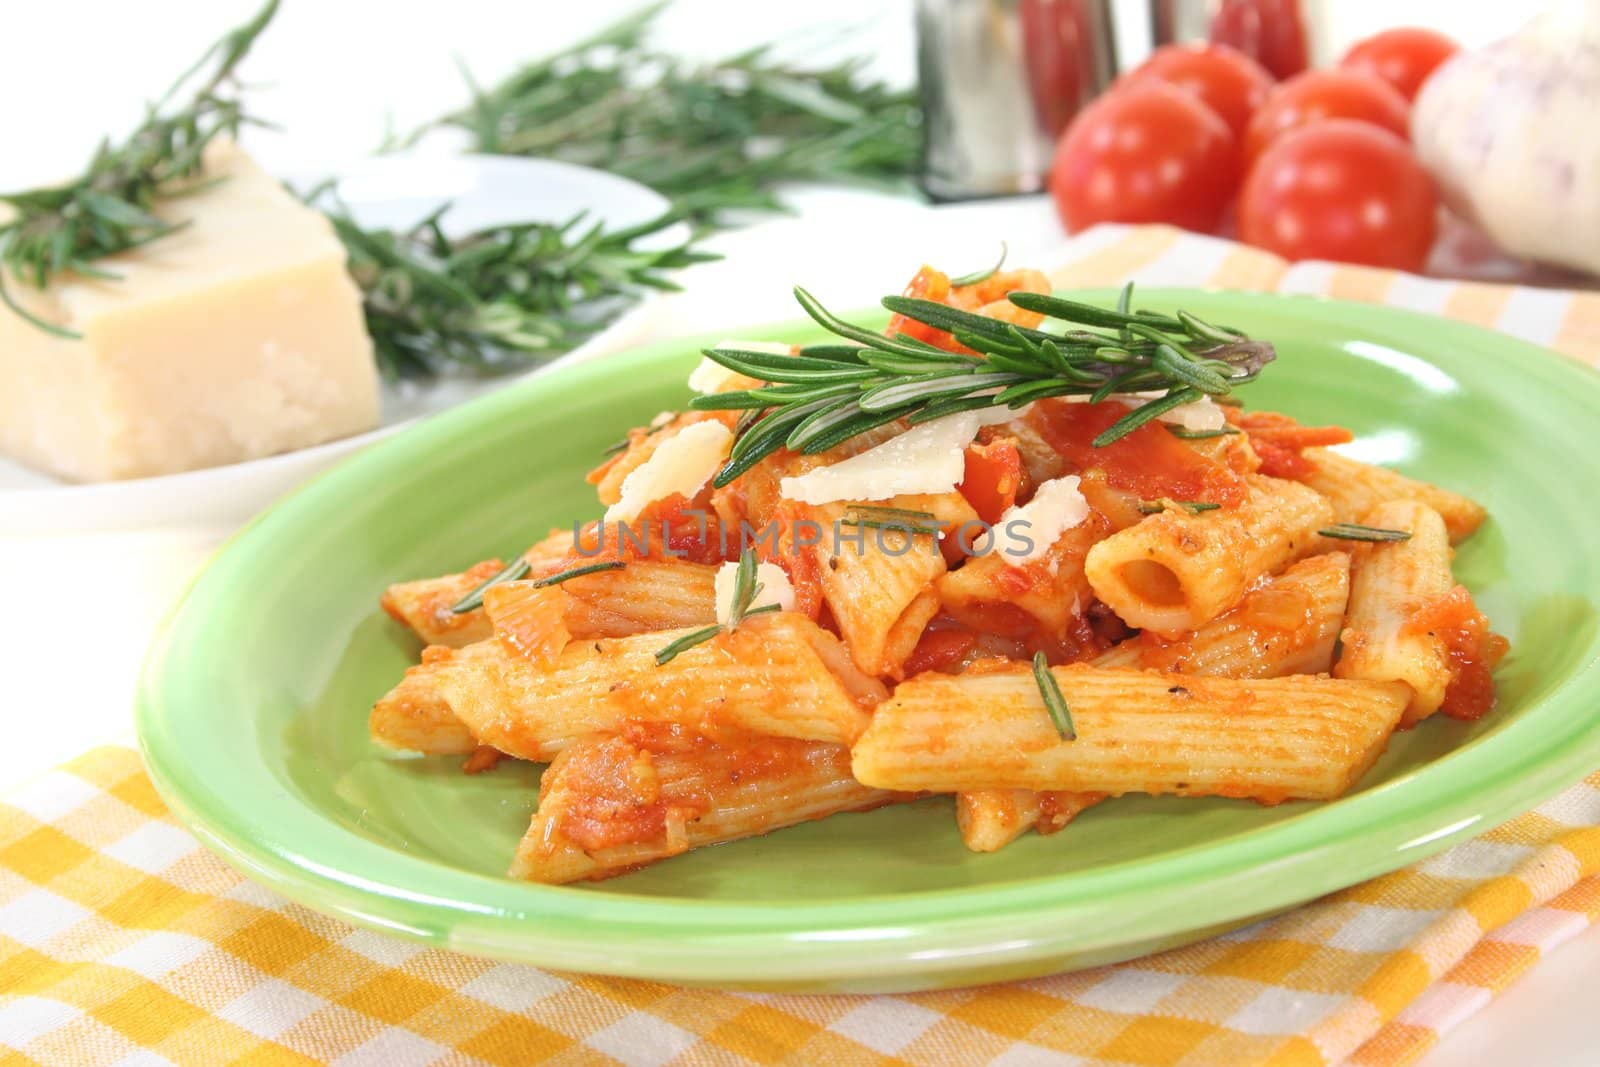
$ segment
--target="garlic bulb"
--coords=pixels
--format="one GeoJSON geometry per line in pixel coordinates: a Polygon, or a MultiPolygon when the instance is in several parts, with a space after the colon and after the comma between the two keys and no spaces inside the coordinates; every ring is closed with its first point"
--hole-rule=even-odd
{"type": "Polygon", "coordinates": [[[1418,155],[1432,173],[1448,206],[1483,229],[1501,248],[1514,255],[1600,274],[1600,43],[1600,0],[1569,0],[1540,15],[1514,35],[1482,49],[1458,54],[1438,69],[1423,86],[1412,111],[1412,135],[1418,155]]]}

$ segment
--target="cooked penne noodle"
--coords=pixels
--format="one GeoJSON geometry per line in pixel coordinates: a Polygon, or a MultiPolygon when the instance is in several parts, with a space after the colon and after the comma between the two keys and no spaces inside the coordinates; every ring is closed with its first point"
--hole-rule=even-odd
{"type": "MultiPolygon", "coordinates": [[[[475,588],[503,569],[505,565],[500,559],[489,559],[464,572],[391,585],[380,598],[380,604],[391,617],[409,628],[427,645],[461,647],[490,637],[491,626],[480,608],[456,615],[451,608],[475,588]]],[[[537,575],[557,566],[571,554],[573,539],[571,530],[554,530],[543,539],[530,547],[520,557],[530,564],[530,573],[537,575]]]]}
{"type": "Polygon", "coordinates": [[[1092,661],[1096,667],[1151,670],[1241,678],[1262,678],[1293,674],[1320,674],[1330,672],[1334,648],[1344,621],[1349,589],[1350,557],[1341,551],[1307,558],[1291,566],[1283,574],[1252,590],[1234,608],[1189,634],[1167,641],[1149,630],[1106,651],[1092,661]]]}
{"type": "MultiPolygon", "coordinates": [[[[440,660],[455,655],[469,655],[465,649],[458,653],[443,646],[431,646],[424,650],[422,663],[407,669],[400,682],[375,704],[369,716],[369,733],[374,741],[389,748],[432,755],[469,755],[479,746],[479,742],[438,693],[433,678],[440,660]]],[[[485,646],[475,645],[468,649],[478,649],[485,646]]]]}
{"type": "Polygon", "coordinates": [[[1193,513],[1180,509],[1167,509],[1094,545],[1087,557],[1085,572],[1096,594],[1130,625],[1172,638],[1196,629],[1237,604],[1252,583],[1310,550],[1317,542],[1316,531],[1332,522],[1332,507],[1320,494],[1298,483],[1256,475],[1249,475],[1249,501],[1237,508],[1193,513]]]}
{"type": "Polygon", "coordinates": [[[944,527],[955,530],[978,519],[975,512],[959,494],[905,495],[872,504],[838,503],[797,507],[797,515],[821,533],[819,543],[805,547],[817,564],[823,596],[859,668],[872,676],[903,677],[903,665],[941,604],[933,583],[948,570],[938,542],[931,534],[912,535],[908,530],[855,525],[846,521],[857,509],[877,506],[930,514],[944,527]]]}
{"type": "Polygon", "coordinates": [[[1450,568],[1450,549],[1446,526],[1440,514],[1423,502],[1404,500],[1380,504],[1362,517],[1363,524],[1407,531],[1412,536],[1406,541],[1365,544],[1356,551],[1342,653],[1332,673],[1341,678],[1405,682],[1412,694],[1402,723],[1410,725],[1434,713],[1443,703],[1452,675],[1449,650],[1439,636],[1408,624],[1423,608],[1447,594],[1454,584],[1450,568]]]}
{"type": "Polygon", "coordinates": [[[957,570],[941,577],[935,586],[946,612],[978,629],[1000,632],[1015,629],[1006,636],[1023,636],[1037,630],[1057,641],[1065,639],[1072,624],[1079,619],[1092,594],[1084,574],[1085,559],[1092,546],[1107,534],[1111,523],[1093,511],[1081,524],[1065,531],[1042,557],[1020,566],[1012,564],[1001,552],[993,551],[969,559],[957,570]]]}
{"type": "Polygon", "coordinates": [[[1021,789],[992,789],[959,793],[957,797],[956,819],[963,842],[972,852],[995,852],[1030,829],[1034,829],[1043,836],[1058,832],[1079,814],[1105,799],[1105,794],[1056,791],[1037,792],[1021,789]]]}
{"type": "Polygon", "coordinates": [[[1423,502],[1440,514],[1444,521],[1452,543],[1459,543],[1477,530],[1486,517],[1485,508],[1469,498],[1423,481],[1414,479],[1385,468],[1361,462],[1325,448],[1306,448],[1303,454],[1315,464],[1317,471],[1304,479],[1306,484],[1330,499],[1338,522],[1357,522],[1374,507],[1382,503],[1408,499],[1423,502]]]}
{"type": "Polygon", "coordinates": [[[897,795],[860,785],[850,773],[849,750],[841,745],[776,738],[642,738],[597,735],[577,741],[556,757],[541,779],[538,808],[512,862],[510,876],[549,884],[607,877],[697,848],[743,838],[844,812],[867,810],[893,801],[897,795]]]}
{"type": "Polygon", "coordinates": [[[478,740],[513,756],[536,761],[548,760],[577,738],[589,733],[614,731],[628,721],[722,724],[759,734],[847,744],[864,728],[870,708],[886,694],[880,682],[858,671],[837,638],[801,616],[781,613],[750,618],[737,629],[687,649],[663,665],[656,662],[656,652],[692,631],[662,631],[622,638],[574,641],[546,668],[508,652],[500,641],[484,642],[438,660],[428,675],[434,692],[478,740]]]}
{"type": "Polygon", "coordinates": [[[659,630],[708,625],[715,622],[714,578],[718,567],[681,560],[640,559],[629,561],[624,568],[572,578],[559,584],[568,597],[563,621],[575,637],[619,637],[659,630]]]}
{"type": "Polygon", "coordinates": [[[865,784],[888,789],[937,792],[1006,789],[1230,796],[1272,803],[1287,799],[1331,799],[1345,792],[1382,752],[1411,695],[1400,683],[1346,681],[1308,676],[1247,680],[1102,669],[1081,665],[1051,668],[1076,724],[1076,740],[1063,740],[1046,711],[1034,675],[1026,664],[992,661],[962,675],[923,674],[900,684],[853,747],[853,773],[865,784]]]}

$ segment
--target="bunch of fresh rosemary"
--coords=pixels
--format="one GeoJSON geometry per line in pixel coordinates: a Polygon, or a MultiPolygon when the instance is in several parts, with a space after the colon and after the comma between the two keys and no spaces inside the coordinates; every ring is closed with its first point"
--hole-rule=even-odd
{"type": "Polygon", "coordinates": [[[784,62],[763,46],[712,63],[698,64],[660,52],[647,44],[647,31],[666,3],[654,3],[570,48],[533,62],[490,89],[474,87],[471,105],[436,122],[468,130],[477,151],[553,158],[611,171],[652,186],[698,220],[713,221],[732,209],[774,209],[773,185],[796,180],[902,182],[917,169],[920,153],[920,112],[913,95],[862,78],[860,59],[820,68],[784,62]]]}
{"type": "Polygon", "coordinates": [[[1114,310],[1030,292],[1009,293],[1011,303],[1043,315],[1053,330],[1026,328],[930,301],[900,296],[884,297],[883,307],[949,333],[976,355],[949,352],[904,334],[891,336],[837,319],[803,289],[794,290],[799,303],[816,322],[849,343],[813,344],[792,357],[721,347],[704,354],[726,368],[768,383],[754,389],[697,396],[689,406],[701,410],[743,410],[734,446],[713,484],[724,486],[782,446],[803,453],[820,453],[871,429],[903,419],[913,424],[952,414],[1003,405],[1015,408],[1046,397],[1077,395],[1098,402],[1117,395],[1158,393],[1147,397],[1095,439],[1095,446],[1106,446],[1163,413],[1206,396],[1224,397],[1235,387],[1253,380],[1274,354],[1272,347],[1179,310],[1174,315],[1130,309],[1131,284],[1114,310]]]}
{"type": "Polygon", "coordinates": [[[692,250],[688,241],[655,249],[635,247],[641,240],[679,221],[674,213],[632,228],[610,231],[577,217],[562,225],[532,222],[493,227],[454,237],[444,233],[438,212],[406,231],[370,230],[359,226],[341,206],[326,209],[349,256],[348,269],[362,291],[366,322],[381,372],[389,378],[430,377],[443,370],[490,372],[568,351],[605,326],[627,299],[645,289],[676,289],[665,272],[717,257],[692,250]]]}
{"type": "Polygon", "coordinates": [[[66,271],[95,278],[116,278],[115,274],[98,266],[96,261],[155,241],[179,227],[153,213],[157,201],[196,192],[207,184],[201,175],[203,152],[217,137],[233,137],[251,119],[240,104],[235,69],[276,13],[279,0],[269,0],[253,18],[218,40],[148,111],[144,122],[122,142],[103,141],[82,176],[63,185],[0,195],[0,203],[10,206],[11,215],[0,222],[0,301],[42,330],[71,338],[74,333],[40,318],[19,305],[7,286],[8,277],[40,289],[66,271]],[[174,98],[209,66],[210,72],[183,106],[172,109],[174,98]]]}

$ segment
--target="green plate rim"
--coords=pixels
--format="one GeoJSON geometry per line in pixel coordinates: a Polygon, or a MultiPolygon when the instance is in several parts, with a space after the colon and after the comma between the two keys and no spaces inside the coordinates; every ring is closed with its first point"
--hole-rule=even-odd
{"type": "MultiPolygon", "coordinates": [[[[535,376],[435,417],[340,463],[250,522],[213,556],[159,626],[141,671],[134,710],[139,743],[153,784],[179,820],[236,869],[294,901],[366,927],[472,953],[563,969],[701,984],[793,983],[910,978],[926,968],[999,966],[1238,923],[1406,866],[1526,810],[1600,766],[1600,716],[1585,704],[1600,683],[1600,639],[1590,643],[1589,658],[1519,718],[1410,773],[1290,820],[1156,857],[988,887],[860,897],[838,902],[772,904],[682,900],[534,885],[480,875],[405,854],[317,820],[314,809],[290,806],[293,819],[275,834],[260,813],[231,811],[212,802],[224,794],[184,753],[165,709],[179,705],[164,668],[169,646],[208,583],[220,581],[250,546],[409,455],[434,449],[483,420],[513,412],[553,380],[579,386],[681,354],[697,339],[677,338],[535,376]],[[336,862],[285,839],[302,828],[334,835],[336,862]]],[[[1235,309],[1259,301],[1294,303],[1345,328],[1361,320],[1427,327],[1441,347],[1454,335],[1492,346],[1545,388],[1573,389],[1600,401],[1600,377],[1578,363],[1526,342],[1468,324],[1402,309],[1298,295],[1164,288],[1145,291],[1146,299],[1235,309]]],[[[741,328],[745,335],[780,333],[801,322],[741,328]]]]}

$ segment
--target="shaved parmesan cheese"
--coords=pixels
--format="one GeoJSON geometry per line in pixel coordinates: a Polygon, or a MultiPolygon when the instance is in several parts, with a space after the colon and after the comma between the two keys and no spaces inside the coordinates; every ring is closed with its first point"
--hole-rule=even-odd
{"type": "Polygon", "coordinates": [[[800,476],[783,478],[779,486],[782,497],[814,505],[840,501],[880,500],[906,494],[936,494],[954,491],[964,474],[964,451],[982,426],[1011,420],[1017,413],[1003,406],[949,415],[915,426],[878,446],[829,466],[817,468],[800,476]]]}
{"type": "MultiPolygon", "coordinates": [[[[762,562],[756,566],[756,581],[760,587],[749,608],[753,609],[775,604],[783,611],[794,610],[795,593],[786,573],[777,564],[762,562]]],[[[723,563],[714,578],[715,611],[718,624],[727,625],[732,615],[738,566],[735,562],[723,563]]]]}
{"type": "MultiPolygon", "coordinates": [[[[709,359],[703,357],[688,379],[689,389],[702,394],[711,394],[723,391],[735,378],[742,377],[735,372],[709,359]]],[[[721,349],[734,349],[782,355],[789,355],[793,350],[793,346],[779,342],[724,340],[713,347],[721,349]]]]}
{"type": "Polygon", "coordinates": [[[691,424],[660,443],[647,461],[627,475],[620,488],[620,499],[606,511],[604,521],[617,523],[633,521],[648,504],[674,494],[692,498],[709,481],[728,454],[734,436],[721,422],[705,421],[691,424]]]}
{"type": "Polygon", "coordinates": [[[1019,566],[1040,558],[1067,530],[1078,527],[1089,515],[1089,504],[1080,490],[1079,476],[1066,476],[1042,482],[1027,504],[1010,506],[1001,516],[986,552],[998,552],[1008,565],[1019,566]]]}

